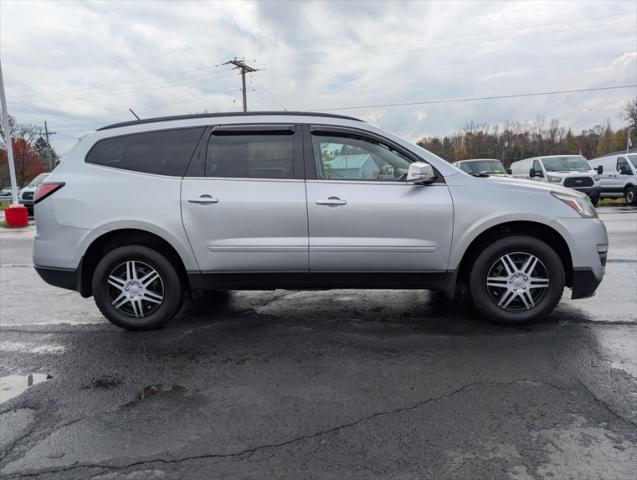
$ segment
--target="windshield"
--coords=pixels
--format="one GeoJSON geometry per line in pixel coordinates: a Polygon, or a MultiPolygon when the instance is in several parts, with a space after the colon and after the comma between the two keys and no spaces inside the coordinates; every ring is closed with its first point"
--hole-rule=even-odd
{"type": "Polygon", "coordinates": [[[628,155],[628,157],[630,161],[632,164],[634,170],[637,170],[637,154],[631,154],[633,155],[628,155]]]}
{"type": "Polygon", "coordinates": [[[542,161],[547,172],[589,171],[591,167],[583,156],[565,156],[563,157],[557,157],[543,158],[542,161]]]}
{"type": "Polygon", "coordinates": [[[29,187],[37,186],[40,184],[48,177],[49,173],[41,173],[32,180],[28,185],[29,187]]]}
{"type": "Polygon", "coordinates": [[[487,174],[504,174],[505,170],[501,162],[497,160],[482,160],[480,161],[474,161],[462,163],[460,167],[462,170],[470,174],[478,174],[482,173],[487,174]]]}

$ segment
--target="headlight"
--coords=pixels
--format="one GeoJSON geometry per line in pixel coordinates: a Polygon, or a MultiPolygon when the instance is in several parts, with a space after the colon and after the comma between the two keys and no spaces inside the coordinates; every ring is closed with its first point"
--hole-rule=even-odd
{"type": "Polygon", "coordinates": [[[583,197],[575,196],[554,192],[551,194],[556,198],[560,200],[572,208],[581,216],[585,218],[598,218],[597,212],[595,208],[591,202],[588,197],[583,197]]]}
{"type": "Polygon", "coordinates": [[[600,180],[600,176],[599,175],[595,175],[594,178],[595,181],[599,181],[600,180]]]}
{"type": "Polygon", "coordinates": [[[549,182],[554,183],[561,183],[562,179],[561,177],[553,176],[552,175],[548,175],[547,178],[549,182]]]}

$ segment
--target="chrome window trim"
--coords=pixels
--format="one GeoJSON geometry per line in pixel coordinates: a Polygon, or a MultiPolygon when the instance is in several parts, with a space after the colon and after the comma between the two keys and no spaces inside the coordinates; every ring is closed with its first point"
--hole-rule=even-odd
{"type": "Polygon", "coordinates": [[[311,179],[305,181],[308,183],[327,183],[339,185],[345,184],[368,185],[383,185],[406,186],[413,187],[432,186],[436,185],[441,186],[447,186],[443,183],[434,183],[423,185],[416,184],[404,181],[384,181],[362,180],[342,179],[344,180],[328,179],[311,179]]]}
{"type": "Polygon", "coordinates": [[[184,179],[193,180],[213,180],[236,181],[266,182],[305,182],[305,179],[287,178],[271,178],[239,177],[221,177],[199,176],[194,177],[183,177],[184,179]]]}

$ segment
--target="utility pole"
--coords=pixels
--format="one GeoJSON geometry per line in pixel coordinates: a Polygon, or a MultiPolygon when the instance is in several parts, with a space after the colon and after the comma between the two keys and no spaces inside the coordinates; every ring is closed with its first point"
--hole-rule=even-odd
{"type": "Polygon", "coordinates": [[[0,101],[2,112],[2,125],[4,133],[7,152],[8,161],[11,185],[12,189],[12,206],[18,206],[18,193],[16,179],[12,142],[11,135],[11,130],[7,108],[1,64],[0,67],[0,101]]]}
{"type": "Polygon", "coordinates": [[[44,121],[45,132],[45,136],[47,144],[47,146],[49,150],[48,155],[49,153],[49,162],[50,170],[53,171],[53,155],[51,155],[52,151],[51,144],[50,146],[49,136],[52,135],[56,134],[58,132],[49,132],[48,129],[47,121],[44,121]]]}
{"type": "Polygon", "coordinates": [[[245,74],[255,72],[258,70],[246,64],[244,60],[240,60],[236,58],[224,63],[224,65],[231,64],[235,66],[235,68],[239,69],[241,74],[242,80],[243,106],[243,111],[247,113],[247,104],[246,87],[245,74]]]}

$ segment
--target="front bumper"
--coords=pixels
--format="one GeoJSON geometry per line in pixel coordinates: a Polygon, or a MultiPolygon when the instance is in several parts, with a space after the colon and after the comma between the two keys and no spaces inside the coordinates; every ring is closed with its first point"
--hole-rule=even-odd
{"type": "Polygon", "coordinates": [[[566,188],[572,188],[572,189],[586,194],[591,198],[599,197],[601,193],[601,186],[593,186],[591,187],[575,187],[577,188],[569,187],[566,188]]]}
{"type": "Polygon", "coordinates": [[[554,219],[550,224],[562,237],[567,243],[571,256],[572,269],[568,285],[572,290],[572,299],[591,297],[605,275],[605,267],[608,249],[608,237],[604,223],[598,218],[563,217],[554,219]]]}
{"type": "Polygon", "coordinates": [[[583,268],[576,268],[573,272],[572,299],[577,299],[588,298],[594,296],[596,290],[601,282],[602,278],[597,278],[591,269],[583,268]]]}

